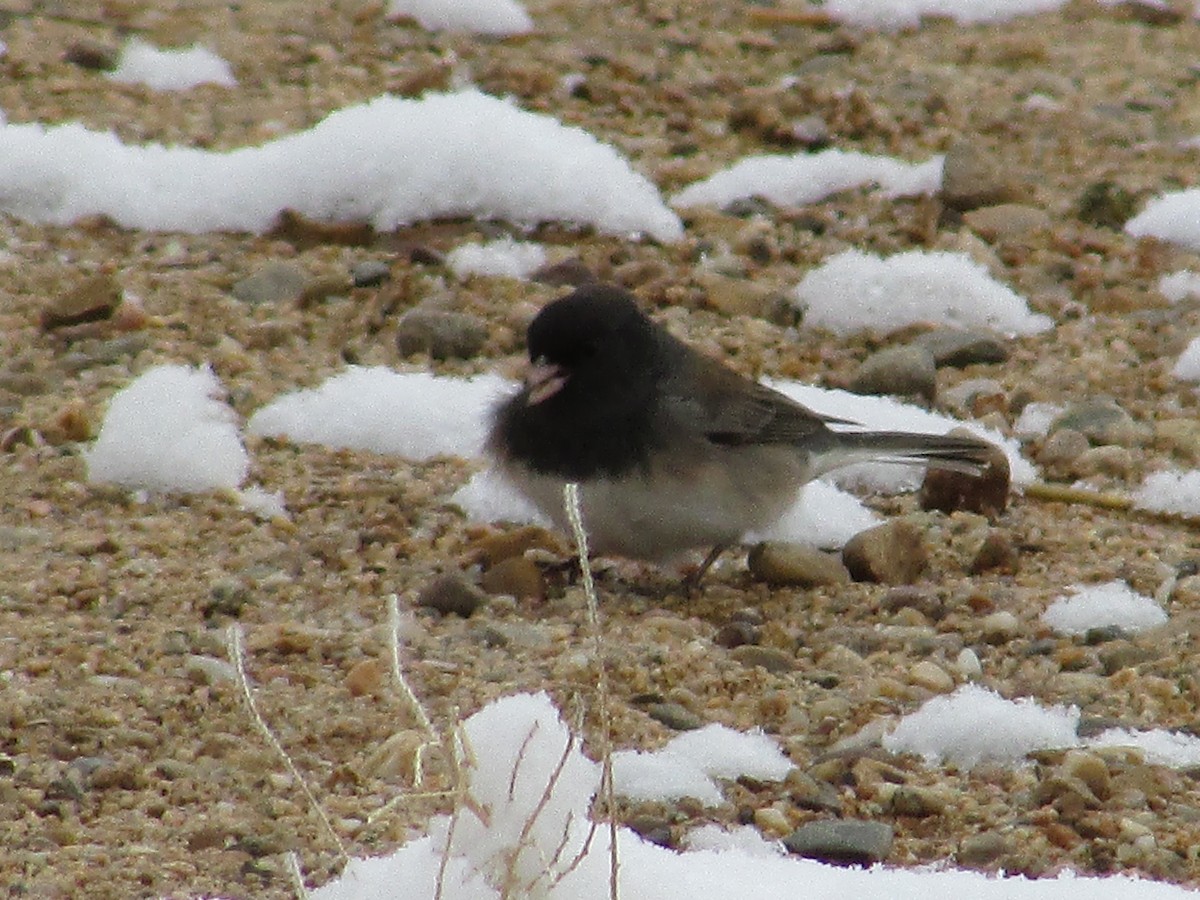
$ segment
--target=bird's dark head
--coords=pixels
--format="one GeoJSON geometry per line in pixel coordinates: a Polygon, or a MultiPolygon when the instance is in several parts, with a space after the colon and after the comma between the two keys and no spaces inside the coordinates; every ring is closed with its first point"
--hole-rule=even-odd
{"type": "Polygon", "coordinates": [[[655,431],[652,426],[658,388],[667,358],[664,350],[665,332],[645,316],[629,293],[616,286],[587,285],[545,306],[530,324],[527,337],[530,365],[524,388],[498,406],[489,443],[496,455],[538,472],[581,481],[600,474],[619,475],[643,466],[655,431]]]}
{"type": "Polygon", "coordinates": [[[527,341],[530,367],[526,380],[526,402],[532,406],[563,396],[580,398],[586,403],[619,396],[638,384],[653,385],[660,360],[656,325],[643,314],[630,293],[613,285],[589,284],[545,306],[528,326],[527,341]]]}

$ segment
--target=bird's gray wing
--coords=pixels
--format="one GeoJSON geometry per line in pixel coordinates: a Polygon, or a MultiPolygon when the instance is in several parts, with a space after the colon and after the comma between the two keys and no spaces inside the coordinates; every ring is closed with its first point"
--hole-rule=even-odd
{"type": "Polygon", "coordinates": [[[818,414],[781,393],[751,380],[689,348],[682,348],[686,351],[668,371],[661,384],[662,401],[670,417],[691,430],[701,433],[711,442],[729,445],[767,444],[774,443],[803,444],[827,433],[826,423],[848,423],[844,420],[818,414]]]}

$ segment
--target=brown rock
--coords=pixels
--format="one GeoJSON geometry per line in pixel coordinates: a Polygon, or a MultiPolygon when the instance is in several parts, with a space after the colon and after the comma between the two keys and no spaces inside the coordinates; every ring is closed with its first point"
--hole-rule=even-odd
{"type": "Polygon", "coordinates": [[[485,567],[490,567],[504,560],[524,555],[526,551],[533,549],[545,550],[559,555],[565,552],[563,545],[556,535],[539,526],[529,525],[510,530],[493,532],[472,542],[467,548],[472,558],[479,560],[485,567]]]}
{"type": "Polygon", "coordinates": [[[119,49],[110,45],[88,40],[80,40],[74,42],[67,47],[63,54],[64,61],[85,69],[97,71],[112,71],[117,67],[120,54],[119,49]]]}
{"type": "Polygon", "coordinates": [[[430,608],[445,614],[455,613],[464,618],[468,617],[485,602],[486,597],[482,591],[458,574],[445,574],[434,579],[419,593],[416,601],[418,606],[430,608]]]}
{"type": "Polygon", "coordinates": [[[969,568],[970,574],[978,574],[988,571],[996,571],[1013,575],[1018,569],[1019,552],[1010,532],[1003,529],[991,529],[976,554],[969,568]]]}
{"type": "Polygon", "coordinates": [[[946,153],[943,171],[943,181],[940,195],[947,208],[963,211],[985,206],[1013,202],[1020,194],[1018,187],[979,146],[964,140],[957,143],[946,153]]]}
{"type": "Polygon", "coordinates": [[[780,542],[764,542],[755,546],[749,554],[748,563],[751,574],[768,584],[807,587],[847,583],[851,580],[849,572],[838,557],[806,545],[780,542]]]}
{"type": "Polygon", "coordinates": [[[975,476],[969,474],[939,469],[928,469],[918,496],[922,509],[949,512],[961,510],[995,517],[1007,508],[1011,478],[1011,472],[1007,457],[999,447],[992,446],[987,467],[981,475],[975,476]]]}
{"type": "Polygon", "coordinates": [[[574,257],[553,264],[544,266],[534,271],[530,276],[530,280],[538,283],[556,286],[569,286],[573,287],[598,281],[598,277],[592,270],[588,268],[580,258],[574,257]]]}
{"type": "Polygon", "coordinates": [[[40,326],[47,331],[63,327],[105,320],[111,317],[121,302],[123,292],[112,272],[102,272],[86,279],[67,292],[49,301],[40,312],[40,326]]]}
{"type": "Polygon", "coordinates": [[[356,663],[348,672],[345,679],[345,684],[351,695],[357,697],[372,693],[382,684],[385,671],[383,664],[379,660],[373,659],[367,659],[356,663]]]}
{"type": "Polygon", "coordinates": [[[1005,203],[971,210],[964,214],[964,221],[969,227],[987,241],[1010,240],[1049,229],[1051,222],[1049,214],[1044,209],[1013,203],[1005,203]]]}
{"type": "Polygon", "coordinates": [[[843,549],[843,561],[854,580],[891,584],[909,584],[919,579],[928,566],[928,555],[921,530],[910,522],[897,519],[861,532],[853,537],[843,549]]]}
{"type": "Polygon", "coordinates": [[[531,598],[540,600],[546,597],[546,584],[542,572],[534,562],[522,556],[513,556],[499,562],[484,572],[481,579],[481,587],[490,595],[506,595],[521,599],[531,598]]]}

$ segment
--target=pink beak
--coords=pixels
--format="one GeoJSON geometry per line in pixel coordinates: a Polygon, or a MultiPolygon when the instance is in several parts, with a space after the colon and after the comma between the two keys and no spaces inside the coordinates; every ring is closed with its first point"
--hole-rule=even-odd
{"type": "Polygon", "coordinates": [[[525,382],[528,391],[527,405],[535,405],[544,401],[559,391],[565,384],[568,377],[559,366],[546,362],[543,358],[534,361],[526,373],[525,382]]]}

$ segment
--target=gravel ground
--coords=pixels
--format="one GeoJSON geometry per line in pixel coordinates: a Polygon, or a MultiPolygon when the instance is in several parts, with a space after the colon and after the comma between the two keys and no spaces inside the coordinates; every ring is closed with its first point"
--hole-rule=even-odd
{"type": "MultiPolygon", "coordinates": [[[[561,289],[478,277],[460,284],[413,258],[505,232],[505,225],[442,222],[348,244],[306,227],[270,236],[126,233],[99,219],[57,229],[5,218],[0,314],[0,873],[11,897],[292,896],[282,854],[297,851],[313,884],[340,867],[301,794],[252,724],[225,667],[224,628],[240,622],[262,712],[316,792],[351,854],[385,852],[445,802],[416,795],[376,823],[366,816],[409,787],[407,753],[417,724],[386,680],[385,595],[412,599],[444,572],[476,580],[479,543],[500,532],[469,527],[444,500],[472,471],[462,460],[422,462],[253,440],[254,480],[285,495],[291,522],[259,522],[222,496],[149,498],[87,484],[80,451],[112,393],[158,362],[211,363],[243,416],[282,391],[315,384],[347,363],[397,364],[396,316],[431,294],[488,324],[485,344],[471,359],[433,363],[436,372],[512,371],[528,313],[561,289]],[[44,329],[40,314],[91,277],[140,297],[153,321],[122,320],[44,329]],[[303,301],[244,303],[231,287],[267,263],[283,261],[310,279],[303,301]],[[393,276],[383,286],[344,288],[355,263],[385,261],[393,276]]],[[[1168,372],[1200,321],[1196,303],[1168,307],[1153,288],[1160,275],[1198,262],[1190,252],[1128,240],[1119,225],[1145,196],[1194,181],[1195,155],[1175,143],[1200,132],[1197,26],[1079,0],[1060,12],[984,29],[933,21],[908,34],[874,35],[768,17],[756,6],[716,2],[527,3],[539,32],[512,42],[432,35],[382,20],[382,3],[76,1],[8,5],[0,105],[10,122],[77,120],[133,140],[231,149],[314,124],[332,110],[388,91],[410,95],[468,80],[610,141],[669,193],[749,153],[793,152],[823,130],[831,146],[919,159],[952,149],[980,196],[889,202],[854,191],[802,209],[746,208],[689,213],[687,239],[668,248],[544,227],[534,237],[633,289],[689,338],[745,371],[844,385],[867,356],[912,334],[840,338],[795,327],[777,298],[826,255],[852,246],[883,253],[918,247],[968,250],[1057,322],[1054,331],[1010,342],[1007,362],[938,370],[938,406],[966,379],[993,380],[979,413],[1005,429],[1032,400],[1071,405],[1103,393],[1130,414],[1129,426],[1086,442],[1031,443],[1052,477],[1127,491],[1155,468],[1195,466],[1200,450],[1195,394],[1168,372]],[[205,41],[231,62],[241,86],[167,95],[115,84],[63,56],[80,41],[116,48],[128,31],[163,46],[205,41]],[[1011,198],[997,225],[968,208],[1011,198]],[[722,255],[722,265],[698,269],[702,253],[722,255]],[[1049,217],[1031,228],[1028,207],[1049,217]]],[[[664,842],[703,822],[752,822],[772,838],[830,814],[889,822],[897,835],[886,862],[907,866],[943,860],[1011,872],[1128,872],[1181,882],[1200,882],[1200,790],[1195,773],[1153,766],[1128,753],[1044,754],[1029,768],[936,769],[847,738],[962,681],[954,660],[968,647],[981,659],[984,683],[1007,695],[1081,706],[1086,723],[1192,729],[1200,690],[1191,659],[1200,601],[1195,531],[1178,523],[1018,498],[999,517],[922,512],[904,496],[872,502],[921,529],[931,563],[917,584],[768,589],[737,558],[716,572],[699,598],[682,598],[670,573],[613,568],[602,577],[617,746],[656,747],[673,733],[662,719],[760,726],[777,735],[799,769],[785,785],[734,784],[724,809],[630,804],[621,817],[664,842]],[[1037,618],[1071,583],[1121,578],[1143,593],[1169,592],[1170,624],[1149,634],[1056,638],[1037,618]],[[987,539],[1006,550],[999,567],[975,564],[987,539]]],[[[409,629],[410,679],[436,722],[446,725],[511,691],[548,689],[565,706],[589,685],[579,593],[572,588],[544,600],[491,596],[469,619],[420,608],[409,629]]]]}

